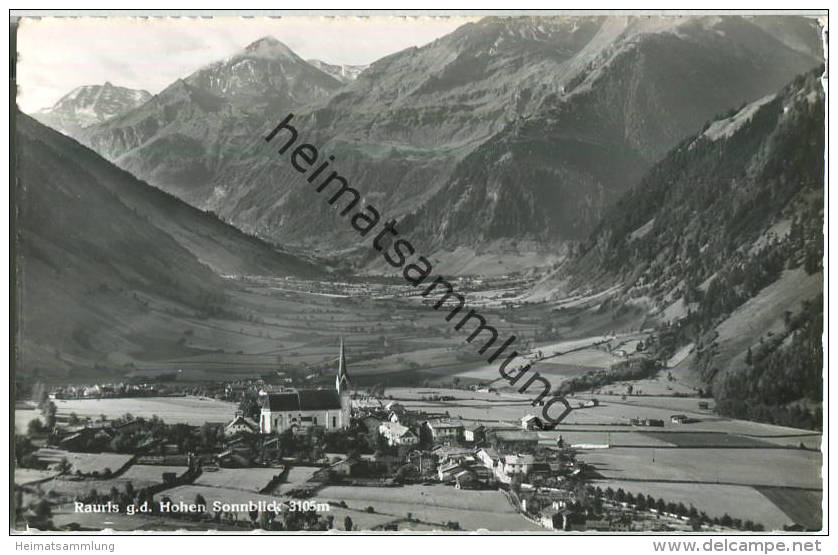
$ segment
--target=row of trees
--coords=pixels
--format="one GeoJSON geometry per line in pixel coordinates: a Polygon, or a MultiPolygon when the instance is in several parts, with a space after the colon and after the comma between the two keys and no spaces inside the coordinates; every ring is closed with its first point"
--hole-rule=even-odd
{"type": "Polygon", "coordinates": [[[733,518],[726,513],[722,516],[710,518],[704,511],[699,512],[692,504],[688,507],[682,502],[677,503],[660,498],[656,499],[652,496],[641,494],[635,495],[620,488],[615,491],[610,486],[603,490],[598,486],[593,489],[593,508],[598,514],[602,512],[602,500],[605,499],[613,503],[625,503],[642,512],[653,508],[659,513],[667,513],[690,519],[696,529],[696,525],[709,524],[749,531],[764,531],[764,525],[752,521],[733,518]]]}

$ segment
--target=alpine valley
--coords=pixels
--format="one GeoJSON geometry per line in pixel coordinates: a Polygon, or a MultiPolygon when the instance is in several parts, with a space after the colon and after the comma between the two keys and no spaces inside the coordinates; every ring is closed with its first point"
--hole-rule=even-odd
{"type": "MultiPolygon", "coordinates": [[[[21,342],[24,367],[52,374],[115,364],[158,371],[202,365],[220,341],[227,366],[243,373],[272,363],[271,356],[317,366],[328,358],[334,333],[347,333],[373,381],[386,374],[393,383],[448,379],[451,351],[463,339],[432,311],[411,299],[415,294],[335,213],[264,137],[290,113],[296,130],[369,202],[399,221],[399,230],[433,261],[435,270],[465,283],[500,332],[513,330],[530,348],[622,330],[640,333],[660,364],[692,391],[715,395],[722,411],[739,416],[815,427],[820,399],[824,109],[821,36],[817,21],[799,16],[603,17],[487,17],[431,42],[355,67],[303,59],[275,37],[261,38],[226,60],[214,61],[153,95],[107,84],[76,89],[35,118],[70,137],[63,137],[21,114],[17,130],[21,342]],[[310,313],[315,293],[345,298],[335,314],[323,305],[310,313]],[[382,317],[401,330],[388,335],[380,328],[382,317]],[[67,308],[63,318],[54,319],[53,305],[67,308]]],[[[459,354],[457,360],[476,365],[475,355],[459,354]]]]}

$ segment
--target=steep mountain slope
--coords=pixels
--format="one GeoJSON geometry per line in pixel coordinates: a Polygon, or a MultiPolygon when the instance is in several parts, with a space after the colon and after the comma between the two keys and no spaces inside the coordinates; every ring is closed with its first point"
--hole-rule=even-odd
{"type": "Polygon", "coordinates": [[[104,122],[141,105],[151,98],[151,94],[144,90],[138,90],[114,86],[109,81],[102,85],[95,85],[78,87],[60,99],[51,107],[40,111],[33,115],[38,121],[63,133],[70,135],[77,134],[82,129],[98,123],[104,122]]]}
{"type": "Polygon", "coordinates": [[[515,120],[459,163],[443,190],[416,216],[425,235],[434,236],[439,244],[465,241],[478,242],[504,237],[554,239],[583,239],[602,215],[603,211],[673,146],[719,111],[760,97],[783,86],[794,74],[814,66],[815,58],[792,49],[749,20],[738,18],[704,18],[685,21],[662,32],[637,31],[613,43],[563,87],[562,93],[545,98],[534,113],[515,120]]]}
{"type": "Polygon", "coordinates": [[[622,288],[609,302],[613,304],[640,304],[665,322],[654,347],[661,359],[669,359],[682,345],[693,344],[696,351],[681,367],[691,369],[697,378],[710,385],[722,411],[739,416],[812,426],[817,418],[787,404],[804,399],[817,403],[821,398],[822,355],[820,337],[822,332],[824,160],[824,94],[819,78],[823,68],[797,78],[778,93],[760,99],[707,124],[698,134],[683,141],[608,211],[576,257],[560,270],[561,295],[570,290],[604,289],[618,283],[622,288]]]}
{"type": "MultiPolygon", "coordinates": [[[[466,26],[424,47],[406,50],[373,63],[358,79],[310,111],[295,115],[294,125],[313,145],[335,156],[334,166],[365,194],[365,199],[397,216],[406,216],[400,228],[426,240],[430,249],[461,245],[481,246],[496,239],[536,238],[554,247],[556,239],[581,239],[598,219],[604,208],[672,146],[714,114],[772,91],[816,63],[817,57],[795,50],[746,19],[736,18],[522,18],[488,18],[466,26]]],[[[265,236],[284,236],[300,241],[345,245],[341,227],[329,238],[321,223],[333,219],[324,203],[311,203],[311,193],[285,160],[263,165],[264,145],[225,169],[213,208],[229,220],[265,236]]],[[[817,49],[818,35],[811,26],[801,39],[817,49]]],[[[798,37],[803,32],[795,22],[788,34],[798,37]]]]}
{"type": "Polygon", "coordinates": [[[318,69],[328,74],[342,82],[347,83],[355,80],[369,65],[349,65],[331,64],[315,59],[309,59],[307,62],[318,69]]]}
{"type": "Polygon", "coordinates": [[[100,125],[82,130],[75,137],[109,160],[139,177],[201,208],[208,207],[214,190],[213,182],[225,160],[258,138],[258,130],[267,117],[327,96],[343,84],[304,61],[278,40],[266,36],[228,59],[211,64],[172,84],[139,108],[100,125]]]}
{"type": "Polygon", "coordinates": [[[276,46],[266,50],[286,61],[275,71],[296,72],[295,85],[320,79],[304,98],[277,94],[275,102],[264,101],[263,94],[228,86],[229,72],[212,70],[212,78],[190,78],[175,84],[141,109],[86,132],[80,139],[124,168],[199,207],[212,210],[241,229],[266,237],[329,248],[351,247],[355,238],[339,225],[331,226],[331,208],[313,200],[296,171],[261,140],[288,112],[295,112],[293,123],[302,138],[335,157],[333,167],[389,215],[408,217],[403,227],[422,235],[435,248],[485,244],[496,239],[534,238],[547,245],[584,237],[610,203],[668,150],[707,119],[726,109],[761,97],[819,62],[816,24],[791,18],[758,25],[754,18],[536,17],[490,17],[465,26],[423,47],[408,49],[380,59],[343,87],[326,75],[276,46]]]}
{"type": "Polygon", "coordinates": [[[187,350],[175,344],[186,319],[236,314],[237,306],[226,296],[232,285],[220,274],[318,275],[315,266],[278,252],[265,244],[132,177],[74,141],[21,114],[16,117],[15,143],[16,293],[18,323],[16,356],[19,376],[65,375],[69,372],[93,372],[94,366],[118,368],[131,359],[159,356],[161,350],[174,355],[187,350]]]}

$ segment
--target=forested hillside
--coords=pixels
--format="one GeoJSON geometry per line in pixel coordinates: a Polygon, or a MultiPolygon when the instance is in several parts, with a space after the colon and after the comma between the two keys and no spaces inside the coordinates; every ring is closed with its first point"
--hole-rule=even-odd
{"type": "Polygon", "coordinates": [[[822,287],[824,164],[824,98],[819,69],[797,78],[776,95],[766,97],[707,123],[700,133],[682,142],[608,212],[591,237],[582,245],[571,271],[571,287],[588,287],[591,280],[601,285],[617,281],[624,285],[620,295],[610,302],[648,305],[663,323],[656,342],[660,358],[669,358],[682,346],[693,343],[692,369],[710,387],[721,412],[734,416],[804,427],[820,427],[818,403],[822,397],[822,287]]]}

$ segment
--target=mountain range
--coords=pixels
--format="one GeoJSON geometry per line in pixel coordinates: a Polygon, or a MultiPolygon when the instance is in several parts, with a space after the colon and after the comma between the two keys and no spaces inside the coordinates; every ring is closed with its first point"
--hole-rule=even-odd
{"type": "Polygon", "coordinates": [[[307,62],[322,71],[345,83],[356,80],[360,73],[364,71],[370,65],[347,65],[331,64],[315,59],[309,59],[307,62]]]}
{"type": "Polygon", "coordinates": [[[33,115],[38,121],[65,134],[76,135],[80,130],[95,124],[104,122],[118,115],[129,111],[140,106],[152,97],[147,91],[114,86],[109,81],[102,85],[94,85],[77,87],[57,101],[52,107],[41,110],[33,115]]]}
{"type": "MultiPolygon", "coordinates": [[[[394,53],[361,70],[305,61],[275,38],[262,38],[230,58],[206,66],[137,105],[101,111],[103,120],[61,128],[91,150],[20,115],[16,157],[18,175],[20,360],[30,369],[125,363],[183,330],[185,319],[216,314],[239,318],[228,274],[319,276],[318,266],[275,246],[279,244],[334,254],[373,274],[378,268],[325,202],[316,202],[299,174],[262,139],[290,112],[300,137],[334,159],[333,166],[370,202],[399,220],[399,230],[427,252],[476,252],[528,243],[562,261],[526,297],[561,307],[562,299],[592,297],[589,309],[599,313],[641,311],[655,331],[651,346],[679,376],[714,394],[721,411],[736,416],[812,428],[797,407],[820,398],[823,273],[824,95],[820,82],[822,53],[816,23],[800,17],[490,17],[467,25],[427,45],[394,53]]],[[[62,111],[74,115],[102,94],[71,95],[62,111]]]]}
{"type": "Polygon", "coordinates": [[[199,208],[211,210],[240,229],[276,241],[335,250],[355,247],[337,224],[329,229],[330,208],[314,202],[298,184],[298,176],[260,141],[287,113],[294,112],[296,126],[313,144],[335,156],[334,166],[369,199],[398,218],[433,250],[452,250],[458,246],[482,248],[499,240],[531,239],[544,246],[581,240],[591,231],[609,206],[684,137],[718,114],[776,91],[793,77],[816,66],[821,58],[819,36],[815,21],[789,17],[602,17],[490,17],[466,25],[427,45],[398,52],[374,62],[353,80],[345,83],[305,61],[276,39],[263,38],[229,59],[214,63],[176,82],[138,108],[78,132],[75,137],[121,167],[199,208]]]}

